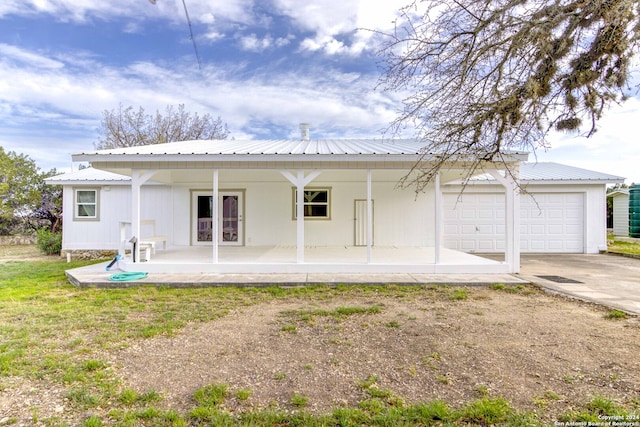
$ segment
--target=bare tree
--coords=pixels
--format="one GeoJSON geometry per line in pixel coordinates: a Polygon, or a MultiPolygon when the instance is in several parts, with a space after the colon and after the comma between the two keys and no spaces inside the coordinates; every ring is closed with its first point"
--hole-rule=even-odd
{"type": "Polygon", "coordinates": [[[209,139],[227,139],[230,132],[219,116],[216,120],[209,114],[201,116],[187,112],[182,104],[176,108],[167,105],[164,115],[157,111],[155,115],[147,114],[141,106],[136,112],[131,106],[124,108],[121,104],[117,109],[104,111],[99,131],[101,138],[99,142],[95,144],[96,149],[105,149],[146,145],[188,140],[209,139]]]}
{"type": "Polygon", "coordinates": [[[390,130],[395,133],[411,128],[424,143],[423,156],[437,153],[439,161],[435,165],[420,161],[402,184],[416,184],[421,190],[442,166],[453,160],[470,160],[470,176],[483,161],[501,161],[505,152],[512,150],[534,151],[549,145],[545,138],[551,130],[584,132],[588,137],[596,131],[596,123],[610,104],[625,100],[629,87],[631,61],[637,52],[640,33],[640,0],[415,0],[403,10],[393,32],[385,35],[387,41],[380,52],[386,69],[380,83],[386,90],[409,92],[390,130]]]}

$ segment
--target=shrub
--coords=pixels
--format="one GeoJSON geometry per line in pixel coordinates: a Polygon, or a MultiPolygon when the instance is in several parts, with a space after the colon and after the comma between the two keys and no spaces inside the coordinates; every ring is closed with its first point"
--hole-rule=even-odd
{"type": "Polygon", "coordinates": [[[37,231],[37,244],[41,252],[47,255],[59,255],[61,250],[62,244],[62,233],[55,233],[45,228],[43,228],[37,231]]]}

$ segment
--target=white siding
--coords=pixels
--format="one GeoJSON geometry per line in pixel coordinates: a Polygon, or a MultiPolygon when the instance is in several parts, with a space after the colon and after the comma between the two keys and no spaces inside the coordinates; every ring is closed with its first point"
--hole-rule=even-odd
{"type": "MultiPolygon", "coordinates": [[[[245,190],[245,213],[244,217],[245,245],[250,246],[278,245],[285,246],[296,246],[296,222],[293,217],[293,201],[292,184],[276,171],[249,172],[229,171],[220,171],[219,190],[245,190]]],[[[401,174],[384,171],[373,171],[372,198],[375,202],[374,226],[375,244],[381,246],[415,246],[434,245],[433,190],[417,196],[412,190],[399,190],[395,187],[401,174]]],[[[312,246],[354,246],[354,199],[367,199],[366,171],[345,172],[325,171],[311,183],[308,187],[331,187],[331,220],[305,220],[305,244],[312,246]]],[[[178,245],[189,245],[191,221],[190,190],[206,190],[212,186],[211,182],[201,181],[197,182],[182,182],[174,188],[173,227],[175,234],[173,241],[178,245]]]]}
{"type": "Polygon", "coordinates": [[[629,195],[621,194],[613,197],[613,231],[614,235],[624,237],[629,236],[629,195]]]}
{"type": "MultiPolygon", "coordinates": [[[[119,222],[124,221],[129,221],[131,217],[131,195],[130,186],[115,185],[103,186],[97,186],[87,185],[86,188],[99,188],[99,220],[75,220],[73,215],[74,209],[74,188],[82,188],[78,186],[65,186],[63,190],[63,249],[118,249],[120,244],[119,240],[120,232],[119,222]]],[[[141,215],[142,219],[154,219],[156,223],[156,234],[169,235],[171,220],[171,209],[158,209],[159,204],[171,199],[171,188],[161,186],[143,186],[142,194],[141,215]]]]}

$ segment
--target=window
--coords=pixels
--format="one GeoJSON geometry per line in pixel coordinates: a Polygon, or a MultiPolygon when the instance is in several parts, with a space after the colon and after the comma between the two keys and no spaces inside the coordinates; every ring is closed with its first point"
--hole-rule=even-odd
{"type": "Polygon", "coordinates": [[[75,189],[75,201],[74,218],[80,220],[99,220],[98,209],[98,203],[99,193],[97,189],[75,189]]]}
{"type": "MultiPolygon", "coordinates": [[[[330,204],[331,188],[305,188],[304,193],[304,205],[303,209],[305,218],[314,219],[330,219],[330,204]]],[[[293,188],[293,219],[297,219],[297,207],[296,188],[293,188]]]]}

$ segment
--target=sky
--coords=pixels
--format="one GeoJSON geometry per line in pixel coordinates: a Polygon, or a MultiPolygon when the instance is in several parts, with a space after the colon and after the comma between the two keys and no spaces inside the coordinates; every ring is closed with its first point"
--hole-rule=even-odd
{"type": "MultiPolygon", "coordinates": [[[[73,167],[70,154],[93,149],[100,136],[98,130],[103,113],[124,106],[143,107],[147,113],[162,112],[169,105],[184,104],[187,111],[221,117],[235,139],[299,139],[301,122],[311,122],[311,138],[359,138],[380,137],[401,107],[402,94],[382,90],[378,84],[383,72],[378,51],[382,43],[378,31],[390,31],[399,10],[408,0],[183,0],[18,0],[1,0],[0,5],[0,147],[30,156],[42,170],[68,171],[73,167]],[[193,41],[185,12],[184,3],[190,18],[193,41]]],[[[640,133],[640,93],[623,104],[610,109],[601,121],[597,133],[589,139],[576,135],[550,135],[551,149],[531,154],[530,160],[557,162],[625,177],[627,184],[640,181],[640,152],[635,145],[640,133]]]]}

